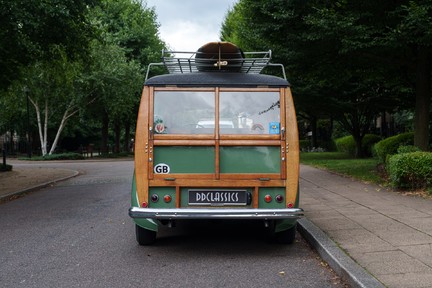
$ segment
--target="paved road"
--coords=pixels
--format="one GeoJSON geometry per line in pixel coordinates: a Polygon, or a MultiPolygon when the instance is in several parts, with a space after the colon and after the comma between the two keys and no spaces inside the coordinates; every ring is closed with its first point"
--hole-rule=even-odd
{"type": "MultiPolygon", "coordinates": [[[[181,223],[174,229],[162,229],[156,246],[142,247],[135,242],[133,223],[127,215],[133,162],[129,161],[62,163],[62,167],[80,170],[83,175],[30,194],[25,197],[0,205],[0,287],[227,287],[345,287],[336,276],[326,268],[318,257],[298,234],[296,244],[287,246],[265,243],[259,233],[262,223],[232,223],[223,226],[219,221],[210,229],[203,222],[181,223]]],[[[61,164],[48,164],[54,167],[61,164]]]]}

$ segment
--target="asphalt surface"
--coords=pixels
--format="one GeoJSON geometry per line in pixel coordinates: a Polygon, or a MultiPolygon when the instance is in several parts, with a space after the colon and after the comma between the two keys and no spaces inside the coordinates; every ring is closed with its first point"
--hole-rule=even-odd
{"type": "MultiPolygon", "coordinates": [[[[278,245],[266,243],[260,233],[263,223],[243,222],[233,222],[228,225],[216,221],[212,227],[200,221],[181,223],[174,229],[163,228],[159,234],[157,245],[148,247],[138,246],[135,240],[133,225],[127,214],[133,165],[131,161],[106,162],[50,163],[49,168],[65,168],[80,172],[79,176],[56,183],[41,183],[48,188],[38,189],[32,187],[33,192],[20,191],[25,197],[0,204],[0,264],[0,282],[2,287],[128,287],[132,286],[159,287],[347,287],[310,248],[308,244],[298,234],[294,245],[278,245]]],[[[30,169],[34,163],[22,163],[19,168],[30,169]]],[[[46,168],[37,164],[38,170],[46,168]]]]}
{"type": "MultiPolygon", "coordinates": [[[[300,183],[301,193],[300,206],[305,209],[305,218],[299,221],[299,231],[308,242],[333,269],[352,287],[371,287],[432,288],[432,200],[408,196],[379,186],[361,182],[307,166],[302,166],[300,183]]],[[[72,181],[86,181],[86,175],[81,175],[72,181]]],[[[131,238],[130,232],[122,231],[123,236],[131,238]]],[[[27,168],[35,164],[20,164],[20,167],[27,168]]],[[[60,163],[52,167],[61,168],[66,168],[60,163]]],[[[78,165],[75,169],[82,173],[78,165]]],[[[97,176],[92,181],[98,183],[97,176]]],[[[121,209],[127,209],[128,203],[121,209]]],[[[99,175],[102,182],[104,176],[99,175]]],[[[0,178],[0,184],[4,180],[0,178]]],[[[25,204],[31,206],[31,202],[25,204]]],[[[3,214],[0,219],[4,218],[3,214]]]]}

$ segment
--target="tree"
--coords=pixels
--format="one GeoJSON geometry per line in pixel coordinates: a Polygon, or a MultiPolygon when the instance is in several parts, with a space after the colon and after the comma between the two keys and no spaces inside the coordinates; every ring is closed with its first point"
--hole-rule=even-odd
{"type": "Polygon", "coordinates": [[[65,127],[68,120],[79,111],[81,107],[85,106],[87,101],[91,101],[86,96],[85,92],[81,90],[81,80],[80,78],[82,66],[80,62],[70,61],[67,57],[65,51],[58,47],[52,54],[57,56],[49,61],[41,61],[37,62],[27,69],[23,74],[25,81],[18,83],[16,94],[19,94],[21,90],[26,89],[30,91],[28,97],[36,112],[38,130],[40,141],[42,155],[52,154],[55,150],[62,131],[65,127]],[[56,125],[53,123],[59,123],[57,127],[57,131],[52,144],[48,148],[49,140],[48,127],[56,125]]]}
{"type": "MultiPolygon", "coordinates": [[[[281,0],[258,1],[241,0],[228,15],[223,27],[222,35],[240,39],[241,44],[247,42],[247,46],[274,47],[275,58],[286,65],[296,104],[300,111],[311,118],[324,117],[331,114],[356,139],[358,156],[361,156],[360,142],[362,138],[369,128],[373,118],[382,111],[391,111],[397,107],[408,104],[411,90],[409,81],[411,73],[406,69],[401,73],[402,64],[394,58],[408,60],[403,57],[404,50],[396,47],[394,38],[396,27],[402,26],[405,30],[408,25],[404,23],[410,19],[413,26],[421,30],[423,34],[428,35],[429,27],[428,9],[421,10],[420,17],[408,17],[407,8],[402,4],[407,1],[344,1],[326,2],[315,0],[304,1],[294,0],[285,1],[281,0]]],[[[424,77],[430,79],[430,72],[426,72],[424,77]]],[[[427,5],[428,1],[422,1],[423,9],[427,5]]],[[[419,40],[414,36],[412,41],[419,40]]]]}
{"type": "MultiPolygon", "coordinates": [[[[2,95],[0,103],[8,105],[11,113],[1,113],[0,118],[0,127],[3,131],[12,127],[18,115],[22,115],[24,106],[16,107],[17,99],[21,105],[25,105],[23,87],[28,88],[32,105],[37,113],[41,143],[43,154],[53,152],[67,123],[76,115],[77,124],[86,122],[85,130],[98,121],[103,127],[103,148],[107,147],[110,124],[115,125],[116,143],[120,142],[121,130],[124,126],[125,147],[129,147],[130,132],[135,120],[146,66],[151,62],[159,61],[160,52],[165,46],[158,36],[158,27],[154,10],[146,7],[140,0],[104,0],[64,1],[56,0],[48,1],[0,0],[2,5],[0,22],[5,29],[0,31],[0,35],[9,40],[0,43],[0,91],[2,95]],[[51,141],[51,151],[47,148],[51,141]]],[[[116,151],[120,150],[118,143],[116,151]]]]}
{"type": "MultiPolygon", "coordinates": [[[[104,44],[97,41],[93,42],[92,62],[87,77],[88,84],[92,90],[92,94],[96,101],[89,107],[88,112],[93,116],[98,115],[102,125],[102,153],[108,153],[108,133],[110,118],[117,126],[131,117],[137,117],[134,111],[134,107],[139,99],[136,94],[142,87],[141,81],[142,77],[140,66],[136,61],[128,61],[126,57],[124,49],[114,44],[104,44]]],[[[119,143],[119,134],[116,140],[119,143]]]]}
{"type": "MultiPolygon", "coordinates": [[[[103,87],[94,81],[97,88],[99,109],[100,113],[96,113],[100,118],[102,129],[102,150],[107,152],[109,121],[115,125],[116,137],[116,150],[119,150],[120,126],[124,124],[126,132],[130,131],[130,127],[136,120],[136,113],[129,113],[133,111],[137,111],[145,68],[150,63],[159,61],[161,51],[165,48],[165,43],[158,37],[158,26],[154,9],[146,8],[141,1],[133,0],[103,0],[92,12],[92,22],[98,29],[100,42],[95,47],[107,49],[106,53],[101,50],[93,50],[95,63],[92,67],[95,77],[101,79],[103,84],[109,78],[105,70],[106,67],[112,67],[118,64],[121,68],[115,70],[116,74],[110,76],[135,81],[134,83],[130,83],[129,88],[124,87],[125,81],[118,83],[117,91],[106,92],[107,87],[103,87]],[[135,71],[129,75],[120,75],[122,69],[131,69],[135,71]],[[112,55],[118,55],[120,63],[114,64],[112,55]],[[115,105],[121,98],[122,105],[115,105]],[[130,99],[133,103],[132,107],[128,106],[130,99]],[[129,66],[124,66],[125,62],[130,62],[129,66]],[[107,60],[107,65],[100,64],[107,60]],[[134,91],[128,89],[134,87],[134,91]]],[[[125,136],[125,142],[128,142],[130,137],[127,132],[125,136]]],[[[125,143],[125,147],[130,145],[125,143]]]]}
{"type": "Polygon", "coordinates": [[[415,92],[414,142],[414,145],[424,150],[429,150],[429,135],[432,88],[431,82],[432,70],[432,5],[431,1],[402,1],[402,4],[394,8],[393,13],[399,21],[392,25],[383,39],[381,44],[396,52],[393,56],[395,70],[402,67],[406,72],[403,76],[406,80],[412,83],[412,88],[415,92]]]}
{"type": "Polygon", "coordinates": [[[429,142],[430,108],[432,60],[432,18],[432,3],[428,1],[371,1],[354,2],[342,1],[332,9],[321,9],[315,18],[314,25],[321,35],[329,35],[323,31],[336,31],[335,26],[343,29],[337,33],[331,33],[333,38],[343,36],[343,46],[341,51],[350,53],[374,64],[377,69],[382,70],[385,77],[383,83],[386,90],[393,90],[394,94],[393,98],[399,97],[404,104],[414,102],[409,98],[415,98],[415,117],[414,121],[415,145],[424,150],[428,150],[429,142]],[[329,30],[329,25],[333,25],[329,30]]]}
{"type": "Polygon", "coordinates": [[[51,58],[51,47],[56,46],[62,46],[69,58],[77,58],[84,57],[87,53],[88,42],[93,34],[93,29],[89,24],[85,16],[89,8],[95,4],[96,0],[78,0],[62,1],[58,0],[48,1],[4,0],[0,0],[0,27],[0,38],[4,40],[0,42],[0,90],[4,90],[15,80],[20,79],[21,71],[27,66],[37,61],[48,60],[51,58]]]}

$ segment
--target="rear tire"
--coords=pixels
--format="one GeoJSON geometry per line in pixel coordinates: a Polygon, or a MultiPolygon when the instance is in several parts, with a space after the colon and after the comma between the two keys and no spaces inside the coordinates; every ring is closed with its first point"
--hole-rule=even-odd
{"type": "Polygon", "coordinates": [[[275,239],[278,243],[285,244],[291,244],[295,241],[296,229],[297,224],[290,228],[290,229],[275,233],[275,239]]]}
{"type": "Polygon", "coordinates": [[[156,231],[149,230],[141,227],[137,225],[135,225],[136,229],[136,239],[139,245],[150,245],[154,243],[156,239],[156,231]]]}

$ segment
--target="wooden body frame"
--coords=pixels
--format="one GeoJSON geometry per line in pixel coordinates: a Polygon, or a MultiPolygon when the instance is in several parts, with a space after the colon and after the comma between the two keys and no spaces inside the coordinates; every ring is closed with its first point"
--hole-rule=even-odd
{"type": "Polygon", "coordinates": [[[295,204],[298,196],[299,162],[299,152],[298,133],[295,110],[291,92],[289,87],[279,88],[187,88],[167,87],[158,87],[144,86],[139,109],[135,140],[135,166],[136,184],[138,203],[149,203],[149,187],[176,187],[176,207],[180,208],[181,187],[204,187],[208,188],[249,187],[253,188],[252,208],[258,208],[258,191],[260,187],[285,187],[286,206],[295,204]],[[153,135],[153,119],[154,91],[211,91],[215,93],[215,123],[216,127],[214,135],[153,135]],[[280,93],[281,135],[220,135],[218,127],[219,123],[219,93],[225,91],[259,91],[264,92],[271,91],[280,93]],[[159,146],[215,146],[215,173],[207,174],[183,174],[155,175],[153,171],[154,147],[159,146]],[[280,174],[221,174],[219,170],[219,150],[220,146],[279,146],[281,153],[281,165],[280,174]]]}

